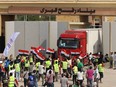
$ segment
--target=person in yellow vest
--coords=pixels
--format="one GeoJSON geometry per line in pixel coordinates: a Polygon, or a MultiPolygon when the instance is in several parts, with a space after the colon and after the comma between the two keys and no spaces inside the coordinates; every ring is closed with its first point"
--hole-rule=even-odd
{"type": "Polygon", "coordinates": [[[20,70],[21,66],[20,68],[20,63],[16,63],[15,65],[16,77],[16,78],[19,82],[20,78],[20,70]]]}
{"type": "Polygon", "coordinates": [[[29,62],[32,63],[33,63],[33,58],[31,54],[29,57],[29,62]]]}
{"type": "Polygon", "coordinates": [[[62,62],[62,65],[63,73],[67,73],[68,63],[66,59],[62,62]]]}
{"type": "Polygon", "coordinates": [[[73,69],[73,84],[76,84],[77,75],[78,69],[77,64],[75,62],[73,69]]]}
{"type": "Polygon", "coordinates": [[[8,82],[8,87],[17,87],[18,85],[18,83],[16,79],[11,72],[10,75],[8,82]],[[15,83],[16,83],[16,84],[15,85],[15,83]]]}
{"type": "Polygon", "coordinates": [[[14,66],[12,61],[11,61],[8,67],[9,67],[9,71],[12,70],[10,69],[14,67],[14,66]]]}
{"type": "Polygon", "coordinates": [[[55,78],[57,82],[58,81],[58,77],[59,69],[58,61],[56,61],[54,65],[55,78]]]}
{"type": "Polygon", "coordinates": [[[59,64],[58,58],[57,58],[55,59],[54,60],[54,65],[56,62],[56,60],[59,64]]]}
{"type": "Polygon", "coordinates": [[[51,63],[50,59],[48,59],[45,61],[46,71],[47,73],[47,69],[48,71],[51,65],[51,63]]]}
{"type": "Polygon", "coordinates": [[[27,56],[25,63],[25,68],[28,68],[29,69],[30,64],[27,56]]]}
{"type": "Polygon", "coordinates": [[[102,79],[104,75],[103,76],[104,68],[104,64],[103,63],[99,63],[98,68],[99,73],[100,77],[100,81],[102,84],[102,79]]]}
{"type": "Polygon", "coordinates": [[[40,62],[41,61],[37,60],[35,66],[36,67],[36,71],[40,70],[39,69],[40,62]]]}

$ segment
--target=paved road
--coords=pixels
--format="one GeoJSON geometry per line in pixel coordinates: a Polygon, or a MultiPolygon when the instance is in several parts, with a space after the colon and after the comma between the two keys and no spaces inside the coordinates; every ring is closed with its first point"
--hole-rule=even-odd
{"type": "MultiPolygon", "coordinates": [[[[103,83],[99,83],[99,87],[116,87],[116,70],[110,69],[108,68],[108,64],[105,64],[105,68],[104,73],[103,83]]],[[[55,82],[54,84],[56,85],[53,87],[60,87],[60,82],[55,82]]],[[[41,85],[41,80],[39,83],[39,87],[43,87],[41,85]]],[[[72,84],[72,81],[69,81],[70,84],[72,84]]],[[[20,82],[20,85],[24,83],[22,82],[20,82]]],[[[86,81],[85,82],[86,84],[86,81]]]]}

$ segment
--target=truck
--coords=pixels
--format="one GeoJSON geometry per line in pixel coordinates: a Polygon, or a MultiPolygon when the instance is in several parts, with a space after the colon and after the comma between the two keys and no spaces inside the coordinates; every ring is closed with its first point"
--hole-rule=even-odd
{"type": "MultiPolygon", "coordinates": [[[[77,29],[75,30],[66,30],[64,33],[60,34],[60,36],[57,42],[58,51],[58,55],[62,55],[61,54],[64,49],[67,53],[67,54],[75,56],[73,57],[75,58],[79,58],[83,60],[84,65],[88,64],[87,52],[88,53],[93,51],[94,53],[96,48],[98,49],[99,45],[101,45],[99,42],[101,41],[97,39],[100,39],[98,36],[99,34],[99,30],[84,29],[82,30],[77,29]],[[94,41],[92,45],[91,44],[92,41],[92,37],[94,41]],[[91,46],[92,46],[94,47],[90,47],[92,50],[89,49],[90,44],[91,46]],[[90,36],[93,34],[93,35],[95,34],[96,36],[92,36],[94,37],[90,36]],[[90,35],[87,34],[92,34],[90,35]],[[91,42],[90,40],[91,37],[91,42]],[[97,38],[95,37],[97,36],[97,38]],[[96,46],[97,44],[97,48],[96,46]]],[[[60,58],[59,56],[60,60],[63,60],[60,58]]],[[[98,51],[97,49],[96,53],[98,51]]]]}

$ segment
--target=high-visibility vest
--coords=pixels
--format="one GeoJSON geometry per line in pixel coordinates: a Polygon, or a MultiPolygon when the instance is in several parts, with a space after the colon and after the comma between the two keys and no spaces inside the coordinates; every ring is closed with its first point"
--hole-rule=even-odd
{"type": "Polygon", "coordinates": [[[15,68],[16,72],[19,72],[20,70],[20,63],[16,63],[18,64],[15,64],[15,68]]]}
{"type": "Polygon", "coordinates": [[[58,60],[55,60],[54,61],[54,65],[56,62],[57,61],[58,64],[58,60]]]}
{"type": "Polygon", "coordinates": [[[51,62],[52,61],[48,60],[46,62],[46,68],[49,68],[51,64],[51,62]]]}
{"type": "Polygon", "coordinates": [[[40,62],[37,62],[36,65],[36,69],[37,71],[40,64],[40,62]]]}
{"type": "Polygon", "coordinates": [[[11,65],[9,65],[9,69],[10,71],[12,67],[13,69],[13,64],[11,65]]]}
{"type": "Polygon", "coordinates": [[[103,64],[99,64],[98,67],[99,72],[103,72],[104,70],[103,66],[101,65],[103,64]]]}
{"type": "Polygon", "coordinates": [[[73,69],[74,74],[77,74],[78,70],[78,67],[76,66],[74,66],[73,69]]]}
{"type": "Polygon", "coordinates": [[[55,72],[59,72],[59,68],[58,64],[54,64],[54,70],[55,72]]]}
{"type": "Polygon", "coordinates": [[[25,67],[29,67],[29,61],[26,61],[25,63],[25,67]]]}
{"type": "Polygon", "coordinates": [[[13,76],[10,76],[9,80],[8,87],[14,87],[15,79],[13,76]]]}
{"type": "Polygon", "coordinates": [[[31,62],[33,62],[33,58],[31,56],[29,60],[31,62]]]}
{"type": "Polygon", "coordinates": [[[65,60],[63,63],[63,69],[67,69],[68,65],[68,64],[65,60]]]}

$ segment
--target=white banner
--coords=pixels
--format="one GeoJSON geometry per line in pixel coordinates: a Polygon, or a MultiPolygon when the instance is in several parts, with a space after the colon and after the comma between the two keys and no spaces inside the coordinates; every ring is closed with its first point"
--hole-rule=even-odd
{"type": "Polygon", "coordinates": [[[10,49],[17,37],[20,33],[21,32],[14,32],[10,38],[4,50],[3,55],[6,56],[7,56],[10,49]]]}

